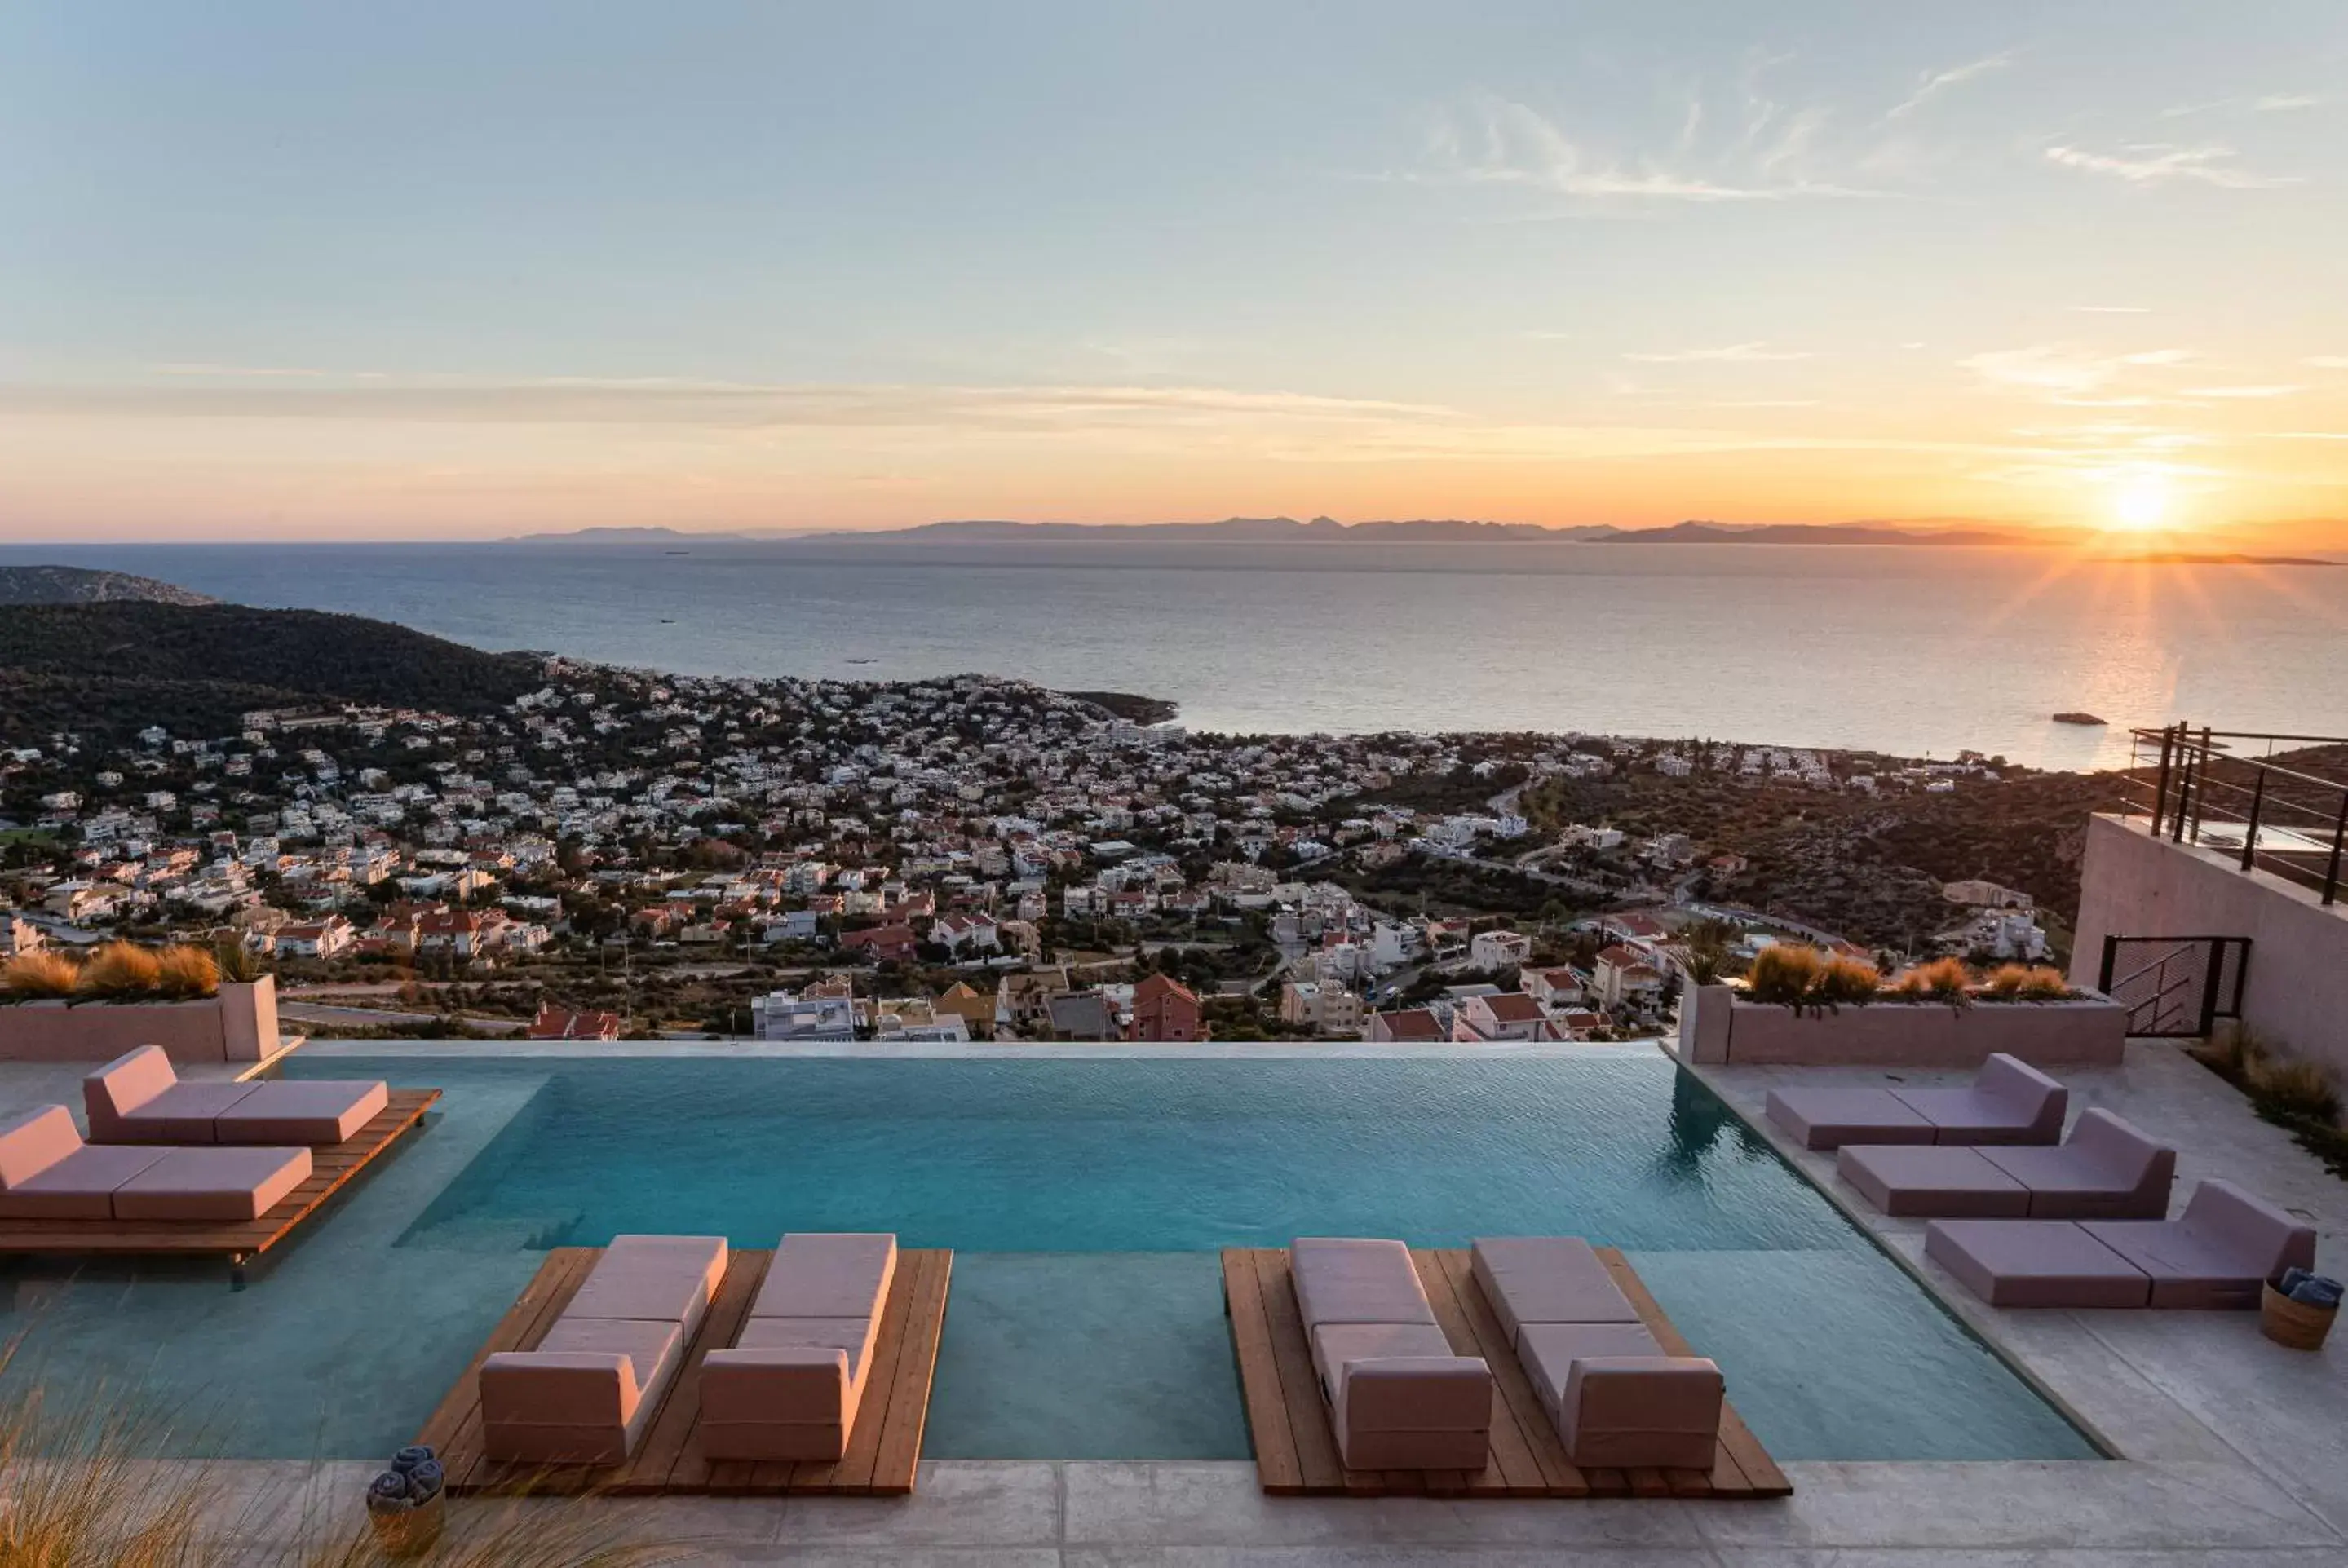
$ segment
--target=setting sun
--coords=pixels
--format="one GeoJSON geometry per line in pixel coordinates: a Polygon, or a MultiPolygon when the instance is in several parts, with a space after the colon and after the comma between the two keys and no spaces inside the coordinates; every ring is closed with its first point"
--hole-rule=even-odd
{"type": "Polygon", "coordinates": [[[2116,487],[2112,498],[2111,528],[2128,531],[2148,531],[2161,527],[2170,509],[2171,493],[2168,479],[2157,475],[2132,476],[2116,487]]]}

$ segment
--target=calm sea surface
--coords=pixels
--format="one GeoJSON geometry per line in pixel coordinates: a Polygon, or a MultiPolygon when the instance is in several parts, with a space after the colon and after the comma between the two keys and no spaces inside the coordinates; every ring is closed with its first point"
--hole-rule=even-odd
{"type": "Polygon", "coordinates": [[[2053,552],[1846,547],[1529,546],[1193,547],[1018,546],[994,548],[714,543],[674,554],[658,548],[444,546],[10,547],[0,562],[57,561],[151,574],[236,602],[355,611],[490,649],[529,648],[686,672],[886,680],[976,671],[1066,688],[1125,690],[1178,701],[1190,727],[1241,732],[1529,729],[1703,736],[1946,755],[1967,746],[2046,766],[2084,767],[2121,755],[2125,726],[2185,717],[2234,729],[2348,735],[2348,569],[2089,565],[2053,552]],[[2113,721],[2106,733],[2051,724],[2051,713],[2077,708],[2113,721]]]}

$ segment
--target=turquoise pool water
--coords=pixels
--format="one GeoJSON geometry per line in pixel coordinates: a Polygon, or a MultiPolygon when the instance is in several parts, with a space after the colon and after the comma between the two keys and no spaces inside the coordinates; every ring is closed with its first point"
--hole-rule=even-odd
{"type": "Polygon", "coordinates": [[[628,1230],[722,1234],[741,1246],[769,1246],[785,1229],[881,1229],[958,1254],[926,1451],[967,1458],[1244,1458],[1248,1452],[1214,1250],[1318,1234],[1386,1235],[1451,1246],[1485,1234],[1575,1234],[1622,1247],[1690,1339],[1722,1364],[1739,1409],[1782,1459],[2092,1458],[2092,1450],[1700,1085],[1661,1057],[1613,1053],[1580,1058],[1042,1060],[327,1058],[292,1063],[299,1076],[376,1076],[446,1088],[445,1116],[250,1289],[230,1296],[216,1280],[156,1271],[18,1276],[14,1305],[47,1358],[87,1362],[128,1333],[154,1346],[147,1378],[197,1409],[230,1452],[372,1453],[412,1432],[551,1245],[595,1245],[628,1230]]]}

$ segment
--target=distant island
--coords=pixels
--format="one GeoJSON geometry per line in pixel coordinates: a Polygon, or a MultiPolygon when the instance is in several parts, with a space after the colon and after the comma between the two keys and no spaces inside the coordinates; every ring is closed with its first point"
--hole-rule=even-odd
{"type": "Polygon", "coordinates": [[[1668,544],[1881,546],[1972,548],[2037,548],[2054,541],[2052,538],[2013,531],[1979,528],[1908,529],[1867,524],[1738,526],[1690,520],[1672,526],[1645,529],[1611,530],[1593,540],[1600,543],[1668,544]]]}
{"type": "Polygon", "coordinates": [[[2271,556],[2223,552],[2155,551],[2099,558],[2118,564],[2275,566],[2281,567],[2327,567],[2341,564],[2333,560],[2310,557],[2271,556]]]}
{"type": "Polygon", "coordinates": [[[0,566],[0,606],[142,602],[185,606],[203,606],[219,602],[209,597],[161,580],[123,573],[57,565],[0,566]]]}

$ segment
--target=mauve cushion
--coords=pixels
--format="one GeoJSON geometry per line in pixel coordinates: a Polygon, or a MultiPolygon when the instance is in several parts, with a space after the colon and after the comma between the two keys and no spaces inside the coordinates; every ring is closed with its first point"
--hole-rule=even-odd
{"type": "Polygon", "coordinates": [[[896,1236],[880,1233],[794,1234],[784,1235],[750,1310],[751,1317],[838,1319],[878,1317],[897,1263],[896,1236]]]}
{"type": "Polygon", "coordinates": [[[1400,1241],[1344,1238],[1301,1238],[1291,1248],[1292,1277],[1305,1327],[1332,1323],[1435,1325],[1436,1320],[1420,1284],[1407,1248],[1400,1241]]]}
{"type": "Polygon", "coordinates": [[[312,1173],[311,1156],[307,1148],[232,1148],[200,1147],[166,1150],[157,1162],[124,1183],[114,1194],[113,1209],[117,1219],[240,1221],[255,1220],[281,1202],[312,1173]]]}
{"type": "Polygon", "coordinates": [[[381,1081],[284,1081],[253,1084],[251,1093],[215,1118],[215,1134],[220,1143],[333,1144],[349,1140],[387,1107],[387,1087],[381,1081]]]}

